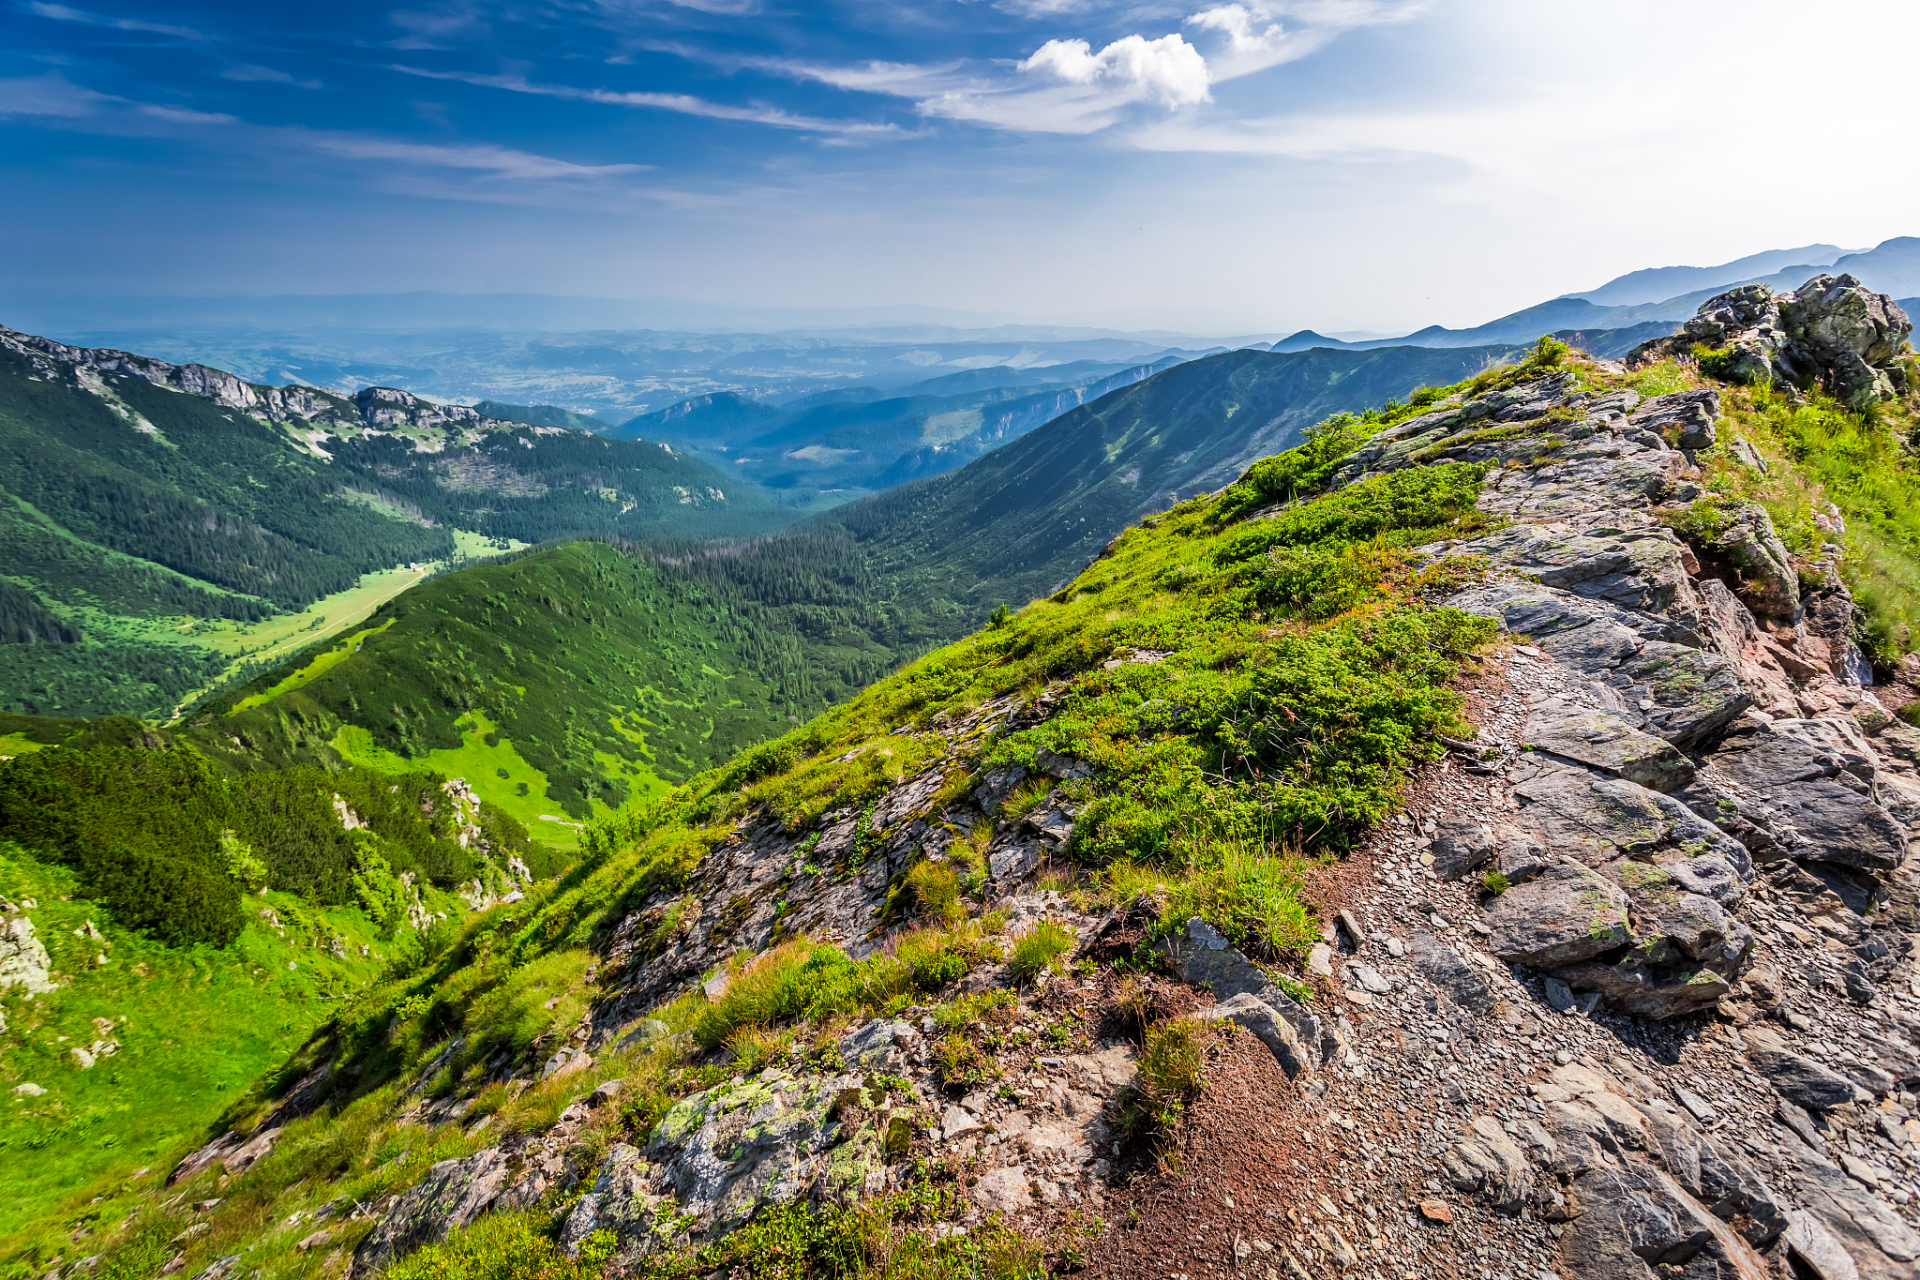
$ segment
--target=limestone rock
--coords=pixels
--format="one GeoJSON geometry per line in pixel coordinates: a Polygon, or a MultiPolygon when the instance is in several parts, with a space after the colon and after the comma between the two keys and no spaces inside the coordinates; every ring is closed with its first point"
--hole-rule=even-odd
{"type": "Polygon", "coordinates": [[[1592,870],[1562,861],[1535,880],[1512,888],[1495,898],[1486,909],[1487,922],[1493,930],[1489,948],[1500,960],[1546,968],[1575,964],[1629,943],[1627,894],[1592,870]]]}
{"type": "Polygon", "coordinates": [[[45,994],[57,989],[49,975],[50,959],[44,945],[36,935],[32,921],[24,914],[9,916],[0,927],[0,989],[18,985],[29,995],[45,994]]]}

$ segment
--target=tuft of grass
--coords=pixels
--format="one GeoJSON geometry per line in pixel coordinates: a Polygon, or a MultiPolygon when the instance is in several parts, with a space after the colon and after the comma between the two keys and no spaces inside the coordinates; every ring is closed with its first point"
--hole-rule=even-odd
{"type": "Polygon", "coordinates": [[[1504,894],[1511,886],[1511,880],[1498,869],[1487,871],[1482,878],[1482,884],[1488,893],[1495,895],[1504,894]]]}
{"type": "Polygon", "coordinates": [[[1056,968],[1060,957],[1074,946],[1074,936],[1066,926],[1051,919],[1042,919],[1030,931],[1015,941],[1010,960],[1010,967],[1016,980],[1025,983],[1033,981],[1042,973],[1056,968]]]}
{"type": "Polygon", "coordinates": [[[966,909],[960,898],[961,888],[960,879],[950,864],[925,861],[915,865],[907,874],[906,885],[911,893],[915,915],[930,923],[953,925],[966,918],[966,909]]]}

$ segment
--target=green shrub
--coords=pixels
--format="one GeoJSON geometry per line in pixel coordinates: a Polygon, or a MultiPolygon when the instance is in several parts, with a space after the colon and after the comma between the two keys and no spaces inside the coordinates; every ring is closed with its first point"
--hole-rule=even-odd
{"type": "Polygon", "coordinates": [[[955,1032],[942,1037],[934,1046],[935,1068],[941,1083],[948,1088],[962,1090],[984,1082],[992,1077],[994,1073],[991,1062],[975,1039],[961,1032],[955,1032]]]}
{"type": "Polygon", "coordinates": [[[1021,982],[1031,982],[1043,972],[1055,967],[1059,957],[1071,949],[1074,943],[1074,936],[1067,927],[1052,919],[1044,919],[1035,924],[1033,929],[1015,941],[1010,960],[1010,967],[1015,978],[1021,982]]]}
{"type": "Polygon", "coordinates": [[[87,896],[105,904],[119,921],[171,945],[228,946],[242,929],[241,886],[230,872],[230,856],[223,837],[231,828],[229,803],[222,781],[196,752],[108,746],[89,749],[51,748],[22,755],[0,765],[0,836],[74,869],[87,896]]]}

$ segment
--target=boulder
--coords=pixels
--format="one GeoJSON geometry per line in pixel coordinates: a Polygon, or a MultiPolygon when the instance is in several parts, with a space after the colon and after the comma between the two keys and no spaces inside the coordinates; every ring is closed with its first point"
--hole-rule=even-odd
{"type": "Polygon", "coordinates": [[[716,1086],[685,1098],[668,1111],[654,1129],[645,1152],[650,1160],[663,1166],[663,1181],[673,1189],[680,1213],[694,1217],[694,1231],[711,1239],[737,1226],[764,1205],[788,1201],[818,1180],[831,1189],[844,1191],[861,1184],[876,1165],[874,1136],[868,1127],[853,1135],[844,1134],[837,1113],[843,1100],[858,1100],[865,1079],[860,1075],[797,1076],[770,1067],[752,1079],[716,1086]]]}
{"type": "Polygon", "coordinates": [[[1483,1115],[1474,1117],[1468,1124],[1468,1134],[1445,1153],[1442,1168],[1443,1174],[1457,1191],[1482,1196],[1497,1212],[1516,1215],[1525,1205],[1532,1187],[1533,1171],[1526,1155],[1509,1137],[1495,1118],[1483,1115]]]}
{"type": "Polygon", "coordinates": [[[1570,862],[1560,862],[1531,882],[1513,887],[1497,897],[1486,907],[1486,921],[1493,930],[1489,948],[1502,961],[1549,969],[1577,963],[1630,943],[1627,896],[1622,890],[1593,871],[1570,862]]]}
{"type": "Polygon", "coordinates": [[[1414,931],[1410,939],[1411,956],[1418,971],[1453,1004],[1478,1015],[1484,1015],[1493,1009],[1496,999],[1491,987],[1484,978],[1433,934],[1426,931],[1414,931]]]}
{"type": "Polygon", "coordinates": [[[1593,963],[1563,969],[1560,975],[1576,989],[1598,992],[1621,1011],[1657,1021],[1694,1014],[1714,1007],[1734,990],[1725,976],[1708,968],[1680,968],[1658,965],[1636,956],[1612,965],[1593,963]]]}
{"type": "Polygon", "coordinates": [[[1770,861],[1788,856],[1873,869],[1893,869],[1906,857],[1907,832],[1875,798],[1875,757],[1856,724],[1838,719],[1757,721],[1748,717],[1702,760],[1702,771],[1677,797],[1696,813],[1737,836],[1760,857],[1770,861]]]}
{"type": "MultiPolygon", "coordinates": [[[[1694,775],[1694,764],[1667,740],[1642,731],[1615,714],[1570,706],[1555,700],[1542,705],[1530,716],[1523,731],[1527,742],[1540,750],[1547,751],[1624,778],[1656,791],[1673,791],[1685,785],[1694,775]]],[[[1441,858],[1436,839],[1435,870],[1439,874],[1441,858]]]]}
{"type": "Polygon", "coordinates": [[[1249,1030],[1270,1050],[1290,1079],[1312,1071],[1315,1055],[1308,1050],[1292,1027],[1274,1010],[1251,993],[1243,992],[1203,1012],[1202,1018],[1230,1021],[1249,1030]]]}
{"type": "Polygon", "coordinates": [[[493,1203],[509,1177],[509,1160],[499,1147],[490,1147],[464,1158],[441,1161],[431,1166],[424,1180],[403,1194],[354,1251],[351,1276],[368,1277],[385,1268],[389,1263],[422,1246],[444,1239],[449,1233],[474,1221],[493,1203]]]}
{"type": "Polygon", "coordinates": [[[1516,797],[1523,803],[1523,819],[1539,832],[1546,847],[1597,869],[1625,858],[1651,859],[1663,863],[1714,858],[1728,867],[1741,891],[1752,878],[1752,863],[1745,847],[1678,799],[1623,779],[1547,760],[1529,760],[1515,767],[1516,797]]]}
{"type": "Polygon", "coordinates": [[[1438,822],[1431,849],[1434,874],[1445,879],[1457,879],[1476,869],[1491,858],[1497,846],[1491,827],[1473,817],[1448,815],[1438,822]]]}
{"type": "Polygon", "coordinates": [[[673,1199],[658,1192],[659,1170],[647,1162],[637,1148],[624,1143],[617,1144],[603,1162],[592,1183],[563,1224],[559,1240],[569,1257],[577,1257],[583,1242],[596,1230],[611,1231],[618,1242],[617,1255],[626,1266],[671,1242],[677,1222],[673,1199]]]}

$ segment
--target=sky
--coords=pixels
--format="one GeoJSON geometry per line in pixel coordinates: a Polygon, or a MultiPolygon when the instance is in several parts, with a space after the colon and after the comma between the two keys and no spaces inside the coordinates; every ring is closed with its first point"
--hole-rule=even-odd
{"type": "Polygon", "coordinates": [[[1920,169],[1905,161],[1920,4],[1693,0],[920,0],[343,0],[303,5],[186,0],[0,0],[0,324],[8,293],[81,297],[442,291],[672,298],[755,308],[927,305],[1003,320],[1230,333],[1466,326],[1642,267],[1716,263],[1765,249],[1824,241],[1856,249],[1920,230],[1920,169]]]}

